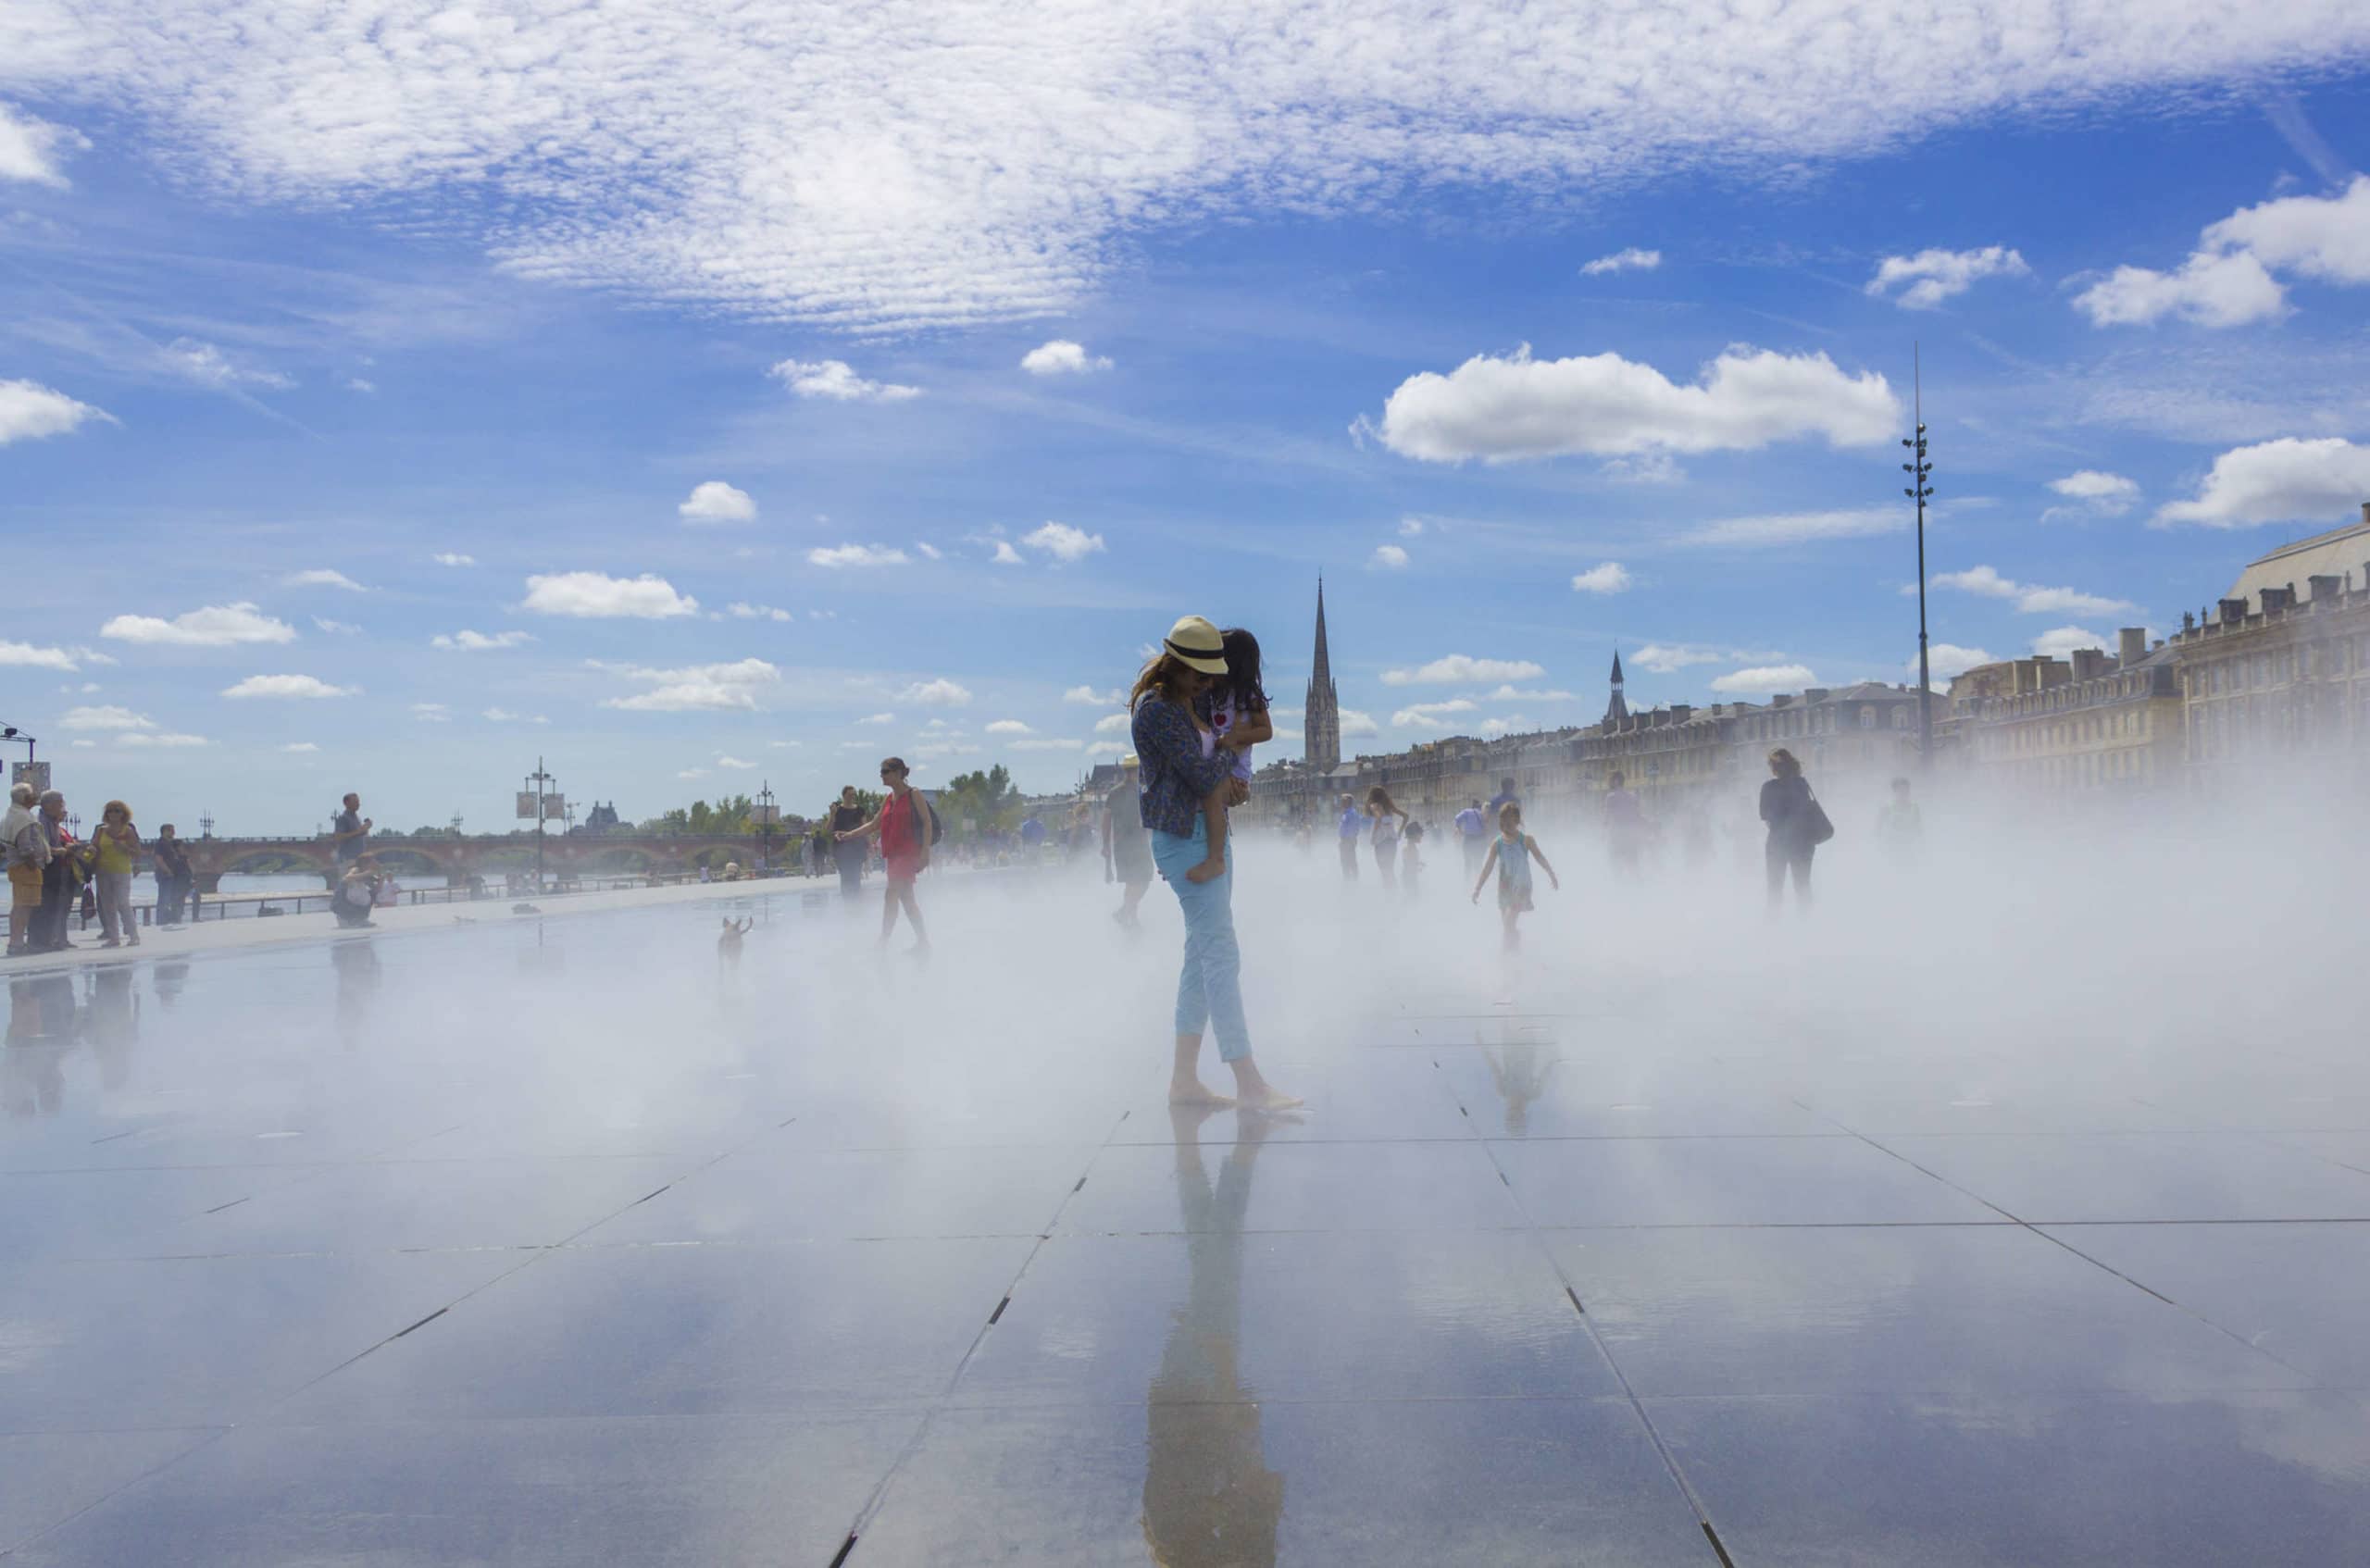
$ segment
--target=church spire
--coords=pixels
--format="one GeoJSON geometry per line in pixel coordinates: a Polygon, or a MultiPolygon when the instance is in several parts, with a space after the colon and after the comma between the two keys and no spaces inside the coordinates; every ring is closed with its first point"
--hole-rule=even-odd
{"type": "Polygon", "coordinates": [[[1307,766],[1319,772],[1328,772],[1341,763],[1341,738],[1337,691],[1329,668],[1329,653],[1321,577],[1318,585],[1314,653],[1304,716],[1304,760],[1307,766]]]}
{"type": "Polygon", "coordinates": [[[1628,721],[1630,716],[1625,695],[1623,673],[1617,649],[1614,656],[1611,676],[1609,703],[1603,723],[1608,729],[1628,721]]]}

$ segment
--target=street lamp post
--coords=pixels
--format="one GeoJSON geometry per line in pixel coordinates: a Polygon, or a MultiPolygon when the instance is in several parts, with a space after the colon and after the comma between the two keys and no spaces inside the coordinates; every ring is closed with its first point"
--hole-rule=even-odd
{"type": "Polygon", "coordinates": [[[543,760],[539,754],[537,770],[527,778],[527,782],[533,790],[534,812],[537,840],[537,873],[536,890],[539,895],[543,891],[545,869],[544,857],[544,836],[545,804],[549,785],[556,780],[544,767],[543,760]]]}
{"type": "Polygon", "coordinates": [[[1903,492],[1915,501],[1916,515],[1917,585],[1919,628],[1919,732],[1921,769],[1931,769],[1933,746],[1930,704],[1931,696],[1927,612],[1927,577],[1924,541],[1924,518],[1927,502],[1933,492],[1927,483],[1932,469],[1927,458],[1927,427],[1922,419],[1922,367],[1917,346],[1913,344],[1913,369],[1915,437],[1901,443],[1914,452],[1914,463],[1902,466],[1904,471],[1912,473],[1914,483],[1903,492]]]}
{"type": "Polygon", "coordinates": [[[761,876],[770,872],[770,841],[773,824],[775,796],[770,790],[769,780],[763,784],[758,797],[760,839],[759,869],[761,876]]]}

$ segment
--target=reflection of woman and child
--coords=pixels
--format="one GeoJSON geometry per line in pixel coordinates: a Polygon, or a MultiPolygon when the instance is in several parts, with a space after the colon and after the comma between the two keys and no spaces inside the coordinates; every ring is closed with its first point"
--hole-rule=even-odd
{"type": "MultiPolygon", "coordinates": [[[[1481,1047],[1495,1089],[1503,1101],[1504,1126],[1507,1136],[1518,1138],[1527,1135],[1529,1106],[1545,1091],[1548,1080],[1561,1060],[1552,1031],[1544,1025],[1526,1024],[1517,1027],[1509,1022],[1498,1052],[1481,1047]]],[[[1476,1044],[1482,1044],[1477,1031],[1476,1044]]]]}
{"type": "Polygon", "coordinates": [[[1268,1127],[1266,1117],[1244,1117],[1213,1187],[1196,1129],[1212,1106],[1171,1108],[1177,1181],[1189,1267],[1188,1297],[1178,1311],[1147,1400],[1147,1458],[1141,1525],[1153,1561],[1168,1568],[1243,1568],[1274,1564],[1284,1502],[1284,1476],[1266,1467],[1261,1443],[1261,1405],[1241,1381],[1240,1357],[1242,1232],[1255,1162],[1268,1127]]]}
{"type": "Polygon", "coordinates": [[[1179,898],[1185,923],[1185,946],[1176,1008],[1171,1102],[1222,1105],[1228,1101],[1200,1082],[1197,1063],[1204,1031],[1215,1029],[1221,1059],[1233,1070],[1238,1100],[1246,1109],[1286,1109],[1300,1103],[1266,1083],[1253,1059],[1241,991],[1241,956],[1231,916],[1231,871],[1224,852],[1225,810],[1242,786],[1235,775],[1235,755],[1268,731],[1246,719],[1241,699],[1222,734],[1210,714],[1213,690],[1230,669],[1219,629],[1204,617],[1188,616],[1175,623],[1158,653],[1140,671],[1129,698],[1132,735],[1143,784],[1138,806],[1155,866],[1179,898]]]}

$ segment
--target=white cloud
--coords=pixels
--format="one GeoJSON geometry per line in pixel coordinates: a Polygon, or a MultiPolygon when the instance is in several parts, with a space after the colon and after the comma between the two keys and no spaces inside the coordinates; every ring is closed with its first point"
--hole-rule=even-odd
{"type": "Polygon", "coordinates": [[[486,721],[499,723],[518,721],[520,716],[513,712],[497,706],[481,709],[480,717],[486,721]]]}
{"type": "Polygon", "coordinates": [[[2049,482],[2048,489],[2078,504],[2078,507],[2053,507],[2043,512],[2044,522],[2058,516],[2086,512],[2096,516],[2113,516],[2124,515],[2137,504],[2141,492],[2140,485],[2129,478],[2104,471],[2084,469],[2049,482]]]}
{"type": "Polygon", "coordinates": [[[0,667],[28,667],[51,669],[65,672],[75,672],[80,666],[71,651],[59,647],[44,647],[18,641],[0,640],[0,667]]]}
{"type": "Polygon", "coordinates": [[[1617,273],[1626,270],[1652,270],[1659,268],[1663,258],[1660,250],[1631,247],[1598,258],[1582,265],[1578,271],[1585,276],[1599,276],[1617,273]]]}
{"type": "Polygon", "coordinates": [[[324,633],[335,635],[355,635],[360,633],[361,628],[356,624],[343,622],[330,618],[316,616],[310,617],[317,629],[324,633]]]}
{"type": "Polygon", "coordinates": [[[1721,662],[1732,655],[1715,649],[1691,644],[1668,645],[1650,643],[1630,655],[1630,664],[1653,673],[1670,674],[1690,666],[1721,662]]]}
{"type": "Polygon", "coordinates": [[[345,383],[347,390],[363,394],[374,394],[378,390],[376,383],[368,380],[357,377],[349,379],[345,383]]]}
{"type": "Polygon", "coordinates": [[[2285,309],[2284,290],[2252,254],[2244,251],[2222,254],[2196,253],[2175,273],[2123,265],[2076,296],[2073,304],[2097,327],[2151,324],[2170,314],[2209,328],[2228,328],[2279,316],[2285,309]]]}
{"type": "Polygon", "coordinates": [[[2202,238],[2208,247],[2244,249],[2264,263],[2321,280],[2345,284],[2370,284],[2370,175],[2355,174],[2344,192],[2333,196],[2295,195],[2276,199],[2238,212],[2206,228],[2202,238]]]}
{"type": "MultiPolygon", "coordinates": [[[[1931,679],[1938,682],[1948,681],[1979,666],[2000,662],[1992,653],[1979,647],[1966,647],[1945,642],[1928,644],[1927,664],[1931,679]]],[[[1914,654],[1904,666],[1906,676],[1914,682],[1917,675],[1917,661],[1914,654]]]]}
{"type": "Polygon", "coordinates": [[[755,763],[740,759],[726,753],[718,753],[716,759],[716,765],[719,767],[734,770],[753,770],[759,765],[755,763]]]}
{"type": "Polygon", "coordinates": [[[490,635],[466,628],[449,636],[441,634],[431,637],[430,645],[438,650],[473,652],[494,651],[518,647],[535,641],[532,635],[519,630],[507,630],[490,635]]]}
{"type": "Polygon", "coordinates": [[[359,694],[359,687],[341,687],[305,674],[251,676],[222,691],[220,695],[233,700],[264,699],[275,700],[337,698],[359,694]]]}
{"type": "Polygon", "coordinates": [[[530,576],[526,579],[527,594],[520,607],[532,613],[582,618],[667,618],[697,614],[697,600],[677,592],[667,580],[647,573],[630,579],[613,578],[592,570],[530,576]]]}
{"type": "Polygon", "coordinates": [[[158,351],[167,367],[175,374],[198,384],[218,389],[228,389],[243,385],[256,385],[281,391],[294,386],[293,379],[274,371],[243,366],[234,362],[216,344],[184,337],[177,339],[158,351]]]}
{"type": "Polygon", "coordinates": [[[774,740],[767,742],[769,749],[802,749],[804,744],[801,740],[774,740]]]}
{"type": "Polygon", "coordinates": [[[1341,734],[1344,737],[1378,735],[1378,726],[1371,716],[1362,711],[1350,709],[1341,709],[1338,714],[1341,734]]]}
{"type": "MultiPolygon", "coordinates": [[[[1085,754],[1091,757],[1097,756],[1121,757],[1127,754],[1131,748],[1127,743],[1109,741],[1099,741],[1089,744],[1085,749],[1085,754]]],[[[1279,730],[1276,738],[1280,740],[1288,738],[1279,730]]]]}
{"type": "Polygon", "coordinates": [[[447,552],[435,554],[431,558],[438,564],[450,567],[472,566],[476,565],[475,558],[469,554],[447,552]]]}
{"type": "Polygon", "coordinates": [[[942,558],[942,552],[937,547],[926,541],[917,541],[915,548],[927,559],[936,561],[942,558]]]}
{"type": "Polygon", "coordinates": [[[1399,524],[1398,530],[1401,537],[1407,538],[1420,537],[1424,533],[1426,525],[1423,519],[1411,516],[1403,518],[1399,524]]]}
{"type": "Polygon", "coordinates": [[[211,743],[206,738],[188,733],[155,733],[143,731],[124,734],[118,738],[117,744],[126,747],[178,749],[206,746],[211,743]]]}
{"type": "Polygon", "coordinates": [[[892,712],[883,712],[874,714],[855,721],[858,725],[879,727],[895,723],[895,715],[892,712]]]}
{"type": "Polygon", "coordinates": [[[790,622],[795,617],[785,609],[740,602],[728,605],[727,613],[735,618],[749,619],[762,619],[780,623],[790,622]]]}
{"type": "Polygon", "coordinates": [[[2227,451],[2216,457],[2195,499],[2166,504],[2154,516],[2156,525],[2189,523],[2219,528],[2234,528],[2277,522],[2304,521],[2333,528],[2370,494],[2370,446],[2331,437],[2313,440],[2284,438],[2227,451]]]}
{"type": "Polygon", "coordinates": [[[679,780],[691,781],[701,779],[709,776],[709,770],[704,767],[695,766],[680,770],[675,776],[679,780]]]}
{"type": "Polygon", "coordinates": [[[748,493],[722,480],[707,480],[697,484],[678,508],[679,516],[688,523],[726,523],[752,521],[758,516],[756,506],[748,493]]]}
{"type": "Polygon", "coordinates": [[[1573,591],[1600,595],[1610,595],[1625,591],[1632,586],[1632,579],[1626,567],[1616,562],[1604,562],[1570,579],[1573,591]]]}
{"type": "Polygon", "coordinates": [[[1501,685],[1481,699],[1486,702],[1523,701],[1528,702],[1566,702],[1574,700],[1574,692],[1559,690],[1522,690],[1510,685],[1501,685]]]}
{"type": "Polygon", "coordinates": [[[294,628],[261,613],[255,604],[242,602],[224,606],[207,606],[182,614],[168,621],[150,616],[128,615],[115,616],[104,624],[99,634],[111,639],[144,644],[218,647],[249,643],[283,643],[296,640],[294,628]]]}
{"type": "Polygon", "coordinates": [[[1063,701],[1066,703],[1099,706],[1122,706],[1127,701],[1127,692],[1123,690],[1100,691],[1091,685],[1082,684],[1067,689],[1063,695],[1063,701]]]}
{"type": "Polygon", "coordinates": [[[872,381],[857,376],[848,363],[834,358],[813,362],[784,358],[767,371],[799,397],[847,402],[900,402],[919,396],[919,387],[872,381]]]}
{"type": "Polygon", "coordinates": [[[2047,631],[2033,639],[2033,653],[2063,658],[2074,651],[2083,649],[2104,649],[2111,645],[2108,640],[2080,627],[2068,625],[2047,631]]]}
{"type": "Polygon", "coordinates": [[[736,662],[669,668],[625,666],[614,670],[626,679],[650,689],[627,696],[603,699],[601,706],[623,711],[657,712],[755,711],[760,690],[780,683],[780,671],[772,663],[749,657],[736,662]]]}
{"type": "Polygon", "coordinates": [[[1786,691],[1815,685],[1816,680],[1812,669],[1799,663],[1740,668],[1715,678],[1710,684],[1712,691],[1726,693],[1770,693],[1786,691]]]}
{"type": "Polygon", "coordinates": [[[1025,736],[1035,733],[1032,727],[1022,721],[1012,719],[1001,719],[985,725],[985,732],[992,735],[1025,736]]]}
{"type": "Polygon", "coordinates": [[[1386,670],[1381,678],[1384,684],[1393,686],[1418,684],[1466,684],[1489,681],[1509,681],[1535,678],[1546,673],[1541,666],[1528,661],[1477,658],[1455,653],[1416,668],[1386,670]]]}
{"type": "Polygon", "coordinates": [[[1391,0],[1362,9],[1351,47],[1333,10],[1304,4],[1018,13],[1008,7],[889,4],[821,13],[805,7],[537,5],[468,9],[437,0],[294,9],[268,0],[94,0],[40,9],[41,26],[8,61],[12,89],[104,105],[126,138],[169,126],[163,161],[207,194],[362,214],[402,202],[437,230],[479,237],[515,276],[851,331],[925,331],[1062,311],[1137,252],[1141,231],[1265,211],[1369,212],[1460,188],[1550,207],[1689,175],[1784,179],[2005,118],[2045,120],[2102,105],[2173,99],[2359,52],[2370,30],[2353,0],[2291,0],[2280,6],[1972,6],[1937,24],[1931,6],[1877,0],[1844,14],[1818,6],[1461,8],[1391,0]]]}
{"type": "Polygon", "coordinates": [[[1008,749],[1017,752],[1058,751],[1081,751],[1086,743],[1077,739],[1038,738],[1015,740],[1008,743],[1008,749]]]}
{"type": "Polygon", "coordinates": [[[1022,566],[1026,563],[1008,541],[999,540],[994,541],[992,564],[1003,566],[1022,566]]]}
{"type": "Polygon", "coordinates": [[[1450,716],[1476,711],[1478,705],[1470,700],[1462,697],[1437,703],[1411,704],[1391,714],[1391,723],[1395,728],[1437,726],[1441,720],[1450,716]]]}
{"type": "Polygon", "coordinates": [[[423,722],[441,723],[448,721],[450,716],[447,704],[432,702],[417,702],[410,704],[410,710],[416,718],[423,722]]]}
{"type": "Polygon", "coordinates": [[[1880,506],[1844,510],[1740,516],[1707,523],[1681,536],[1681,542],[1698,546],[1771,547],[1834,539],[1865,537],[1898,531],[1909,526],[1909,514],[1898,506],[1880,506]]]}
{"type": "Polygon", "coordinates": [[[1931,248],[1909,256],[1890,255],[1884,257],[1864,292],[1871,297],[1883,298],[1902,282],[1911,285],[1894,298],[1896,304],[1909,309],[1931,309],[1970,289],[1975,282],[1996,276],[2028,277],[2031,271],[2017,250],[1994,245],[1963,252],[1931,248]]]}
{"type": "Polygon", "coordinates": [[[1901,423],[1901,408],[1881,374],[1848,376],[1823,353],[1790,355],[1738,345],[1724,351],[1693,385],[1677,385],[1653,367],[1609,354],[1543,361],[1531,358],[1527,345],[1512,356],[1475,355],[1447,376],[1425,371],[1403,381],[1386,401],[1379,434],[1387,446],[1403,455],[1433,462],[1503,461],[1575,454],[1614,455],[1657,451],[1683,453],[1758,449],[1777,441],[1821,435],[1832,445],[1863,445],[1889,440],[1901,423]]]}
{"type": "Polygon", "coordinates": [[[972,692],[956,683],[941,678],[910,685],[900,694],[900,701],[915,705],[940,707],[966,707],[972,700],[972,692]]]}
{"type": "Polygon", "coordinates": [[[1084,373],[1111,368],[1112,361],[1106,357],[1091,356],[1079,342],[1055,338],[1029,352],[1020,361],[1020,367],[1030,374],[1041,377],[1084,373]]]}
{"type": "Polygon", "coordinates": [[[836,547],[818,547],[809,551],[807,560],[814,566],[829,569],[881,567],[908,565],[910,559],[901,549],[856,543],[848,543],[836,547]]]}
{"type": "Polygon", "coordinates": [[[1523,733],[1533,728],[1535,722],[1525,715],[1513,715],[1501,717],[1494,717],[1482,721],[1477,728],[1478,734],[1485,738],[1495,739],[1510,733],[1523,733]]]}
{"type": "Polygon", "coordinates": [[[1108,714],[1097,720],[1094,728],[1097,734],[1123,733],[1130,731],[1132,727],[1132,716],[1125,712],[1108,714]]]}
{"type": "Polygon", "coordinates": [[[1933,574],[1930,585],[1983,596],[2013,601],[2019,611],[2037,614],[2111,614],[2137,609],[2131,603],[2064,588],[2051,588],[2021,583],[2005,578],[1987,564],[1961,571],[1933,574]]]}
{"type": "Polygon", "coordinates": [[[1670,454],[1656,452],[1607,458],[1599,467],[1600,477],[1613,483],[1639,485],[1674,485],[1685,481],[1686,472],[1670,454]]]}
{"type": "Polygon", "coordinates": [[[44,121],[0,103],[0,181],[17,180],[64,189],[69,184],[60,168],[63,153],[89,146],[88,141],[76,131],[44,121]]]}
{"type": "Polygon", "coordinates": [[[1408,566],[1410,557],[1406,550],[1395,544],[1384,544],[1376,547],[1368,562],[1369,568],[1377,569],[1396,570],[1403,569],[1408,566]]]}
{"type": "Polygon", "coordinates": [[[1048,554],[1062,564],[1074,564],[1090,554],[1105,551],[1105,543],[1102,535],[1089,533],[1071,526],[1049,520],[1022,538],[1021,544],[1048,554]]]}
{"type": "Polygon", "coordinates": [[[368,591],[365,587],[336,569],[314,568],[296,572],[283,577],[280,581],[283,587],[330,587],[355,592],[368,591]]]}
{"type": "Polygon", "coordinates": [[[0,380],[0,447],[18,441],[41,439],[71,432],[91,419],[118,422],[104,411],[30,380],[0,380]]]}
{"type": "Polygon", "coordinates": [[[60,728],[69,730],[135,730],[155,728],[154,722],[145,716],[120,706],[111,704],[70,707],[59,719],[60,728]]]}
{"type": "Polygon", "coordinates": [[[306,741],[282,743],[275,749],[281,753],[294,754],[305,754],[317,753],[320,749],[317,743],[306,741]]]}

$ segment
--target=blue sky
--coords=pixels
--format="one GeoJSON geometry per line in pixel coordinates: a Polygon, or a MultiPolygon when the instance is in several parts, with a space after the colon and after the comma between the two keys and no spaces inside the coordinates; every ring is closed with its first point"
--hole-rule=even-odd
{"type": "Polygon", "coordinates": [[[0,23],[0,528],[46,576],[0,627],[0,717],[38,734],[69,792],[236,832],[306,831],[352,787],[381,825],[505,828],[510,794],[540,752],[574,799],[614,799],[630,816],[768,780],[794,812],[899,751],[930,781],[995,760],[1047,790],[1118,748],[1104,702],[1179,613],[1254,627],[1293,738],[1320,572],[1352,749],[1594,718],[1616,646],[1636,703],[1906,678],[1915,655],[1914,545],[1899,467],[1917,342],[1940,492],[1927,536],[1938,667],[2175,625],[2273,543],[2343,521],[2370,490],[2370,181],[2359,7],[2171,5],[1993,6],[1838,33],[1802,6],[1622,24],[1500,9],[1291,6],[993,21],[994,7],[867,6],[825,33],[678,8],[391,6],[366,35],[327,21],[219,29],[243,4],[21,10],[0,23]]]}

